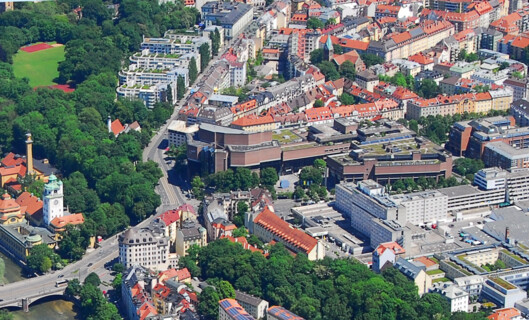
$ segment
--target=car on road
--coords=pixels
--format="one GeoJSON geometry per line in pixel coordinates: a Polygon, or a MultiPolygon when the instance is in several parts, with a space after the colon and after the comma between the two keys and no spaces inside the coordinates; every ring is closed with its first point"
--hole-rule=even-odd
{"type": "Polygon", "coordinates": [[[63,276],[65,275],[61,274],[57,277],[60,278],[65,277],[63,276]]]}
{"type": "Polygon", "coordinates": [[[94,264],[92,263],[90,263],[86,266],[89,267],[90,267],[94,264]]]}

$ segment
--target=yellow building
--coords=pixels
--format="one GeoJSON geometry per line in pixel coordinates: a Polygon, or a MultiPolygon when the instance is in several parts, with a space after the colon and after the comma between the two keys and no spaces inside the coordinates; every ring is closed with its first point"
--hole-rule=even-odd
{"type": "Polygon", "coordinates": [[[196,245],[202,247],[207,245],[207,233],[206,229],[201,226],[198,222],[189,219],[184,221],[183,222],[180,229],[176,232],[175,250],[178,255],[182,257],[187,255],[187,251],[191,246],[196,245]]]}
{"type": "Polygon", "coordinates": [[[54,248],[57,242],[53,234],[48,230],[44,228],[30,226],[26,220],[19,204],[7,194],[4,194],[0,200],[0,242],[5,250],[19,259],[25,261],[32,247],[46,242],[49,248],[54,248]]]}
{"type": "Polygon", "coordinates": [[[37,160],[33,159],[32,148],[33,141],[30,133],[28,132],[26,142],[26,157],[20,156],[10,152],[0,163],[0,187],[7,188],[7,186],[11,186],[15,190],[20,191],[20,183],[17,181],[27,175],[34,175],[35,179],[47,182],[49,177],[55,169],[50,165],[48,159],[37,160]]]}

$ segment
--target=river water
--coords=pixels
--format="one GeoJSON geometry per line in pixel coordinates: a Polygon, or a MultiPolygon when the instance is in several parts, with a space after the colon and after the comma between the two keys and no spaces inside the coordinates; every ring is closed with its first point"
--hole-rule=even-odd
{"type": "MultiPolygon", "coordinates": [[[[27,314],[20,309],[11,312],[14,316],[14,320],[66,320],[75,319],[76,314],[73,310],[74,306],[72,302],[59,299],[42,299],[42,300],[31,305],[27,314]]],[[[0,257],[4,260],[6,268],[4,276],[4,283],[11,283],[24,279],[21,272],[21,268],[10,259],[0,252],[0,257]]]]}

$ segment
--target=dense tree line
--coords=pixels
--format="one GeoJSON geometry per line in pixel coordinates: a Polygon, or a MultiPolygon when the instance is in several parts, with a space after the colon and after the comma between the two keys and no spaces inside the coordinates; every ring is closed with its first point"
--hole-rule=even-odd
{"type": "MultiPolygon", "coordinates": [[[[299,254],[294,258],[280,243],[270,247],[268,259],[259,253],[243,249],[241,245],[223,239],[214,242],[199,250],[197,257],[198,266],[196,272],[206,280],[227,281],[235,288],[263,298],[273,305],[281,305],[302,317],[313,320],[324,319],[340,320],[347,319],[484,319],[483,314],[450,314],[450,308],[446,299],[439,295],[429,293],[419,298],[416,286],[397,270],[390,267],[383,275],[376,275],[364,265],[351,259],[334,259],[326,258],[320,261],[309,261],[306,255],[299,254]]],[[[201,295],[199,310],[203,311],[208,319],[214,319],[219,306],[211,303],[221,298],[218,289],[209,289],[201,295]]]]}
{"type": "Polygon", "coordinates": [[[502,115],[508,115],[508,111],[495,110],[491,110],[488,114],[470,113],[466,112],[462,114],[446,115],[447,116],[435,115],[437,116],[430,115],[426,117],[422,117],[418,120],[413,119],[408,121],[404,119],[398,121],[403,123],[418,134],[418,135],[425,136],[432,141],[438,144],[444,143],[449,140],[448,134],[452,126],[455,122],[476,119],[483,117],[497,116],[502,115]]]}
{"type": "MultiPolygon", "coordinates": [[[[148,143],[154,129],[158,128],[173,112],[171,104],[158,104],[151,110],[146,109],[142,103],[137,101],[115,100],[116,74],[131,53],[138,50],[143,37],[160,37],[168,29],[186,29],[196,24],[199,14],[195,8],[185,8],[182,1],[160,5],[154,0],[119,0],[119,13],[113,17],[113,12],[102,2],[94,0],[60,0],[55,2],[28,3],[18,4],[17,10],[0,14],[0,61],[0,91],[0,150],[2,154],[12,151],[25,154],[24,134],[30,130],[34,138],[34,157],[47,158],[60,172],[64,181],[65,201],[71,212],[83,212],[87,221],[80,229],[69,228],[60,247],[63,258],[79,259],[88,244],[88,237],[96,235],[107,236],[125,228],[130,222],[135,223],[152,214],[160,203],[160,198],[153,190],[161,175],[161,171],[154,162],[142,163],[142,150],[148,143]],[[44,88],[35,90],[29,87],[27,79],[15,79],[10,61],[19,47],[37,41],[56,41],[65,45],[65,60],[59,64],[59,81],[76,86],[76,91],[70,94],[44,88]],[[125,124],[138,121],[142,128],[141,132],[132,131],[117,137],[107,131],[106,120],[109,115],[125,124]],[[82,7],[83,16],[80,20],[71,9],[82,7]]],[[[206,55],[200,63],[207,64],[206,55]]]]}
{"type": "Polygon", "coordinates": [[[73,279],[69,281],[68,286],[65,291],[65,296],[79,300],[79,313],[80,319],[93,320],[105,319],[110,320],[117,320],[122,319],[115,305],[107,301],[101,290],[99,288],[101,281],[96,273],[91,273],[86,278],[83,285],[80,283],[78,279],[73,279]]]}

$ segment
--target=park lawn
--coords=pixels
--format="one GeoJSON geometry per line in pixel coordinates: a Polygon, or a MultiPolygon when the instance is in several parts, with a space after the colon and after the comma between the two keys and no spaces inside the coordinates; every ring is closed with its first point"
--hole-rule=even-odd
{"type": "Polygon", "coordinates": [[[64,46],[61,46],[30,53],[20,50],[17,53],[13,58],[13,65],[14,73],[17,78],[27,77],[29,80],[29,84],[31,87],[46,86],[56,84],[52,81],[59,76],[58,67],[58,62],[65,60],[64,46]]]}

